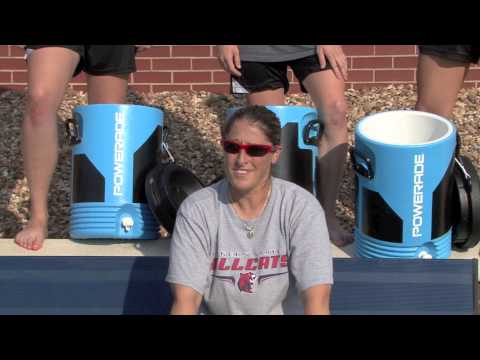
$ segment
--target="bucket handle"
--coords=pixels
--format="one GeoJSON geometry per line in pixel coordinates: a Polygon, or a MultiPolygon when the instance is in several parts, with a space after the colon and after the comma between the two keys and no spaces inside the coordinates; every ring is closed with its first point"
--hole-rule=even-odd
{"type": "Polygon", "coordinates": [[[351,146],[349,150],[352,163],[353,170],[358,174],[370,180],[374,179],[374,174],[371,162],[371,159],[363,156],[357,152],[354,146],[351,146]],[[356,161],[358,157],[362,161],[360,162],[356,161]]]}
{"type": "Polygon", "coordinates": [[[69,145],[73,146],[80,143],[81,141],[80,133],[79,128],[78,122],[73,118],[70,118],[65,120],[65,133],[67,141],[69,145]]]}
{"type": "Polygon", "coordinates": [[[162,153],[164,150],[167,155],[170,163],[175,163],[175,159],[170,151],[167,143],[166,142],[162,142],[162,153]]]}
{"type": "Polygon", "coordinates": [[[162,135],[160,141],[160,156],[159,161],[163,163],[175,163],[175,159],[172,154],[169,148],[167,141],[169,129],[168,126],[164,125],[162,131],[162,135]]]}

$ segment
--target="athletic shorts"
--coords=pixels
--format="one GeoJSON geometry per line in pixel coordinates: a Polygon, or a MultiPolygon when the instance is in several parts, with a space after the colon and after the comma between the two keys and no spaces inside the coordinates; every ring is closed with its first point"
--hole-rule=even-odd
{"type": "Polygon", "coordinates": [[[128,74],[136,71],[135,60],[135,54],[136,50],[134,45],[26,45],[27,57],[28,58],[29,51],[45,47],[61,47],[70,49],[76,52],[80,55],[80,61],[73,75],[74,76],[78,75],[82,70],[91,75],[115,75],[128,74]]]}
{"type": "Polygon", "coordinates": [[[300,84],[302,92],[307,93],[303,83],[306,77],[313,73],[332,68],[327,59],[327,66],[321,69],[319,61],[317,54],[298,59],[281,62],[265,62],[241,61],[241,77],[231,76],[231,90],[232,94],[241,94],[257,92],[268,90],[274,90],[282,87],[287,94],[289,87],[289,81],[287,75],[287,70],[288,66],[292,69],[300,84]]]}
{"type": "Polygon", "coordinates": [[[480,45],[419,45],[420,54],[432,55],[449,60],[464,63],[478,63],[480,58],[480,45]]]}

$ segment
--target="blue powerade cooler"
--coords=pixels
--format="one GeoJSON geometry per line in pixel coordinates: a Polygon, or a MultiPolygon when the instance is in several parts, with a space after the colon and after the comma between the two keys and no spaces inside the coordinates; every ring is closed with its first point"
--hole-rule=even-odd
{"type": "Polygon", "coordinates": [[[158,225],[147,204],[144,185],[146,173],[154,167],[163,125],[163,112],[153,107],[133,105],[97,104],[75,107],[74,118],[70,123],[70,135],[74,143],[72,158],[72,192],[70,222],[70,236],[74,239],[108,238],[121,239],[158,239],[158,225]]]}
{"type": "Polygon", "coordinates": [[[430,113],[413,111],[389,111],[368,116],[359,121],[355,130],[355,148],[351,148],[351,156],[356,174],[356,213],[355,235],[357,254],[362,257],[371,258],[431,258],[446,259],[451,255],[452,225],[452,211],[453,171],[455,163],[456,131],[451,122],[444,118],[430,113]]]}
{"type": "MultiPolygon", "coordinates": [[[[318,137],[320,132],[320,128],[317,111],[313,108],[300,106],[267,106],[267,108],[276,114],[280,121],[281,125],[281,138],[282,152],[279,161],[273,167],[273,176],[295,183],[316,195],[316,170],[318,154],[318,137]]],[[[230,108],[227,112],[227,118],[229,118],[238,108],[230,108]]]]}

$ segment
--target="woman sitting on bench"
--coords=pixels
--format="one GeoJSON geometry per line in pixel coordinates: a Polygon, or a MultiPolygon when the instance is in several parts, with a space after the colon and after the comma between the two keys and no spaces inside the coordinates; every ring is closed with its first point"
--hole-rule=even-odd
{"type": "Polygon", "coordinates": [[[278,161],[281,152],[280,139],[281,128],[279,120],[274,113],[262,106],[248,106],[237,111],[224,124],[222,131],[222,144],[225,155],[224,167],[226,178],[189,196],[182,204],[178,212],[170,250],[170,264],[166,281],[171,283],[174,299],[171,314],[283,314],[283,303],[287,296],[289,286],[294,283],[301,295],[305,314],[329,314],[330,291],[332,282],[332,262],[329,238],[324,212],[317,199],[304,189],[292,183],[272,177],[272,165],[278,161]]]}

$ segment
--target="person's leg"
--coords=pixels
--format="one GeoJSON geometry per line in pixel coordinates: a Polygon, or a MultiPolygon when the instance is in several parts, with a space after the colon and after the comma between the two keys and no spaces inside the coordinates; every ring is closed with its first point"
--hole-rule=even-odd
{"type": "Polygon", "coordinates": [[[253,105],[261,105],[265,106],[270,105],[284,105],[285,101],[284,90],[283,88],[272,90],[267,90],[250,93],[247,96],[247,100],[248,104],[253,105]]]}
{"type": "Polygon", "coordinates": [[[86,45],[85,70],[87,73],[87,86],[88,100],[89,104],[108,103],[117,104],[121,104],[126,102],[128,86],[128,79],[130,74],[136,70],[135,63],[135,47],[131,45],[86,45]]]}
{"type": "Polygon", "coordinates": [[[88,103],[91,104],[107,103],[116,104],[121,104],[126,102],[128,83],[128,74],[123,74],[121,75],[87,75],[87,84],[88,103]]]}
{"type": "Polygon", "coordinates": [[[323,124],[323,131],[319,140],[319,159],[317,165],[317,187],[318,197],[324,209],[331,241],[338,246],[344,246],[354,241],[353,235],[341,227],[335,213],[337,196],[343,178],[348,148],[348,139],[346,113],[347,107],[344,93],[345,87],[344,82],[336,77],[331,69],[314,72],[305,77],[301,82],[310,95],[318,111],[323,124]]]}
{"type": "Polygon", "coordinates": [[[445,117],[450,118],[457,99],[458,93],[462,86],[470,64],[468,59],[463,59],[461,55],[452,56],[452,54],[446,53],[435,52],[435,47],[425,47],[425,50],[421,50],[418,61],[417,74],[417,91],[418,97],[415,109],[421,111],[431,112],[445,117]]]}
{"type": "Polygon", "coordinates": [[[28,59],[28,87],[26,109],[22,127],[22,148],[25,172],[30,190],[31,197],[30,202],[30,218],[26,227],[16,235],[15,242],[19,245],[28,249],[37,250],[41,248],[48,231],[48,192],[50,183],[56,164],[58,155],[57,144],[57,117],[56,112],[62,101],[66,87],[80,59],[79,54],[70,49],[58,47],[47,47],[34,50],[28,59]]]}

